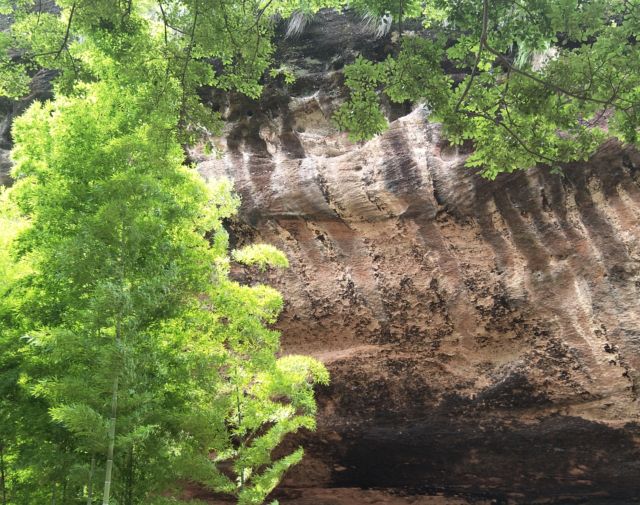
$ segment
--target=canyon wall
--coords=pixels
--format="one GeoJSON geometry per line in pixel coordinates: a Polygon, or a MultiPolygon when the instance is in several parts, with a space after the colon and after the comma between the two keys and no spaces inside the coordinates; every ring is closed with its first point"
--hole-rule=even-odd
{"type": "MultiPolygon", "coordinates": [[[[311,354],[325,361],[332,374],[332,385],[317,391],[321,409],[318,432],[301,436],[308,452],[303,463],[290,473],[281,492],[283,503],[302,505],[481,503],[629,503],[640,495],[640,438],[638,392],[640,377],[640,242],[640,154],[609,141],[589,162],[566,166],[561,176],[538,167],[486,181],[464,168],[465,152],[448,145],[420,107],[384,105],[391,122],[388,131],[368,143],[354,144],[335,128],[330,117],[345,96],[341,68],[359,54],[380,59],[389,49],[389,38],[376,38],[371,27],[354,16],[322,11],[297,37],[279,40],[277,59],[295,72],[297,81],[288,86],[274,77],[259,101],[204,91],[202,98],[228,120],[223,136],[210,139],[215,154],[198,145],[189,152],[204,177],[231,177],[243,199],[240,218],[229,224],[234,245],[264,240],[286,251],[292,267],[284,272],[236,272],[244,280],[269,282],[284,293],[287,305],[278,326],[283,333],[283,352],[311,354]]],[[[34,80],[32,96],[20,103],[0,102],[0,184],[7,183],[10,120],[34,98],[48,98],[50,73],[42,72],[34,80]]]]}
{"type": "Polygon", "coordinates": [[[299,77],[290,87],[275,79],[259,101],[206,93],[204,98],[228,120],[224,135],[211,139],[216,155],[195,147],[190,154],[206,178],[225,176],[233,179],[243,201],[240,219],[230,224],[234,245],[263,240],[286,251],[292,266],[287,272],[262,275],[239,271],[240,278],[270,282],[284,293],[287,305],[279,324],[285,353],[309,353],[325,361],[332,374],[332,385],[319,391],[321,410],[318,433],[305,436],[306,461],[289,475],[284,494],[298,504],[386,503],[393,494],[403,503],[430,503],[428,495],[449,494],[496,503],[558,502],[627,503],[640,494],[640,430],[638,426],[640,242],[640,154],[609,141],[589,162],[566,166],[562,175],[540,168],[504,175],[490,183],[464,168],[465,153],[447,144],[421,108],[386,107],[392,121],[387,132],[368,142],[355,145],[335,129],[330,116],[344,97],[341,68],[358,54],[376,57],[385,52],[385,39],[377,40],[357,18],[322,12],[294,39],[282,39],[278,55],[299,77]],[[390,495],[356,494],[346,488],[385,488],[390,495]]]}

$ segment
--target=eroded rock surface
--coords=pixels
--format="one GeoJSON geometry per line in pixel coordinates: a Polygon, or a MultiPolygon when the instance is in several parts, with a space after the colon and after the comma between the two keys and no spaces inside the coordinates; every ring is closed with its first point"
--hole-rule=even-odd
{"type": "MultiPolygon", "coordinates": [[[[291,269],[259,278],[253,271],[243,275],[275,284],[285,295],[288,304],[280,322],[285,352],[312,354],[324,360],[332,374],[332,386],[319,391],[321,410],[318,432],[304,437],[308,456],[289,476],[282,491],[282,504],[296,505],[518,503],[630,503],[640,495],[640,438],[638,394],[640,365],[639,287],[640,154],[610,142],[589,163],[567,166],[563,177],[538,168],[486,181],[463,168],[465,153],[447,146],[421,109],[386,106],[392,122],[388,131],[371,142],[355,145],[335,129],[330,118],[344,96],[341,68],[360,54],[379,59],[389,50],[389,38],[375,39],[371,29],[354,17],[322,12],[298,38],[281,41],[277,56],[299,76],[289,89],[276,79],[258,102],[214,95],[204,97],[229,120],[223,137],[211,139],[219,154],[211,157],[196,147],[191,154],[205,177],[230,176],[243,198],[242,217],[231,225],[236,244],[260,240],[277,245],[289,255],[291,269]]],[[[0,103],[0,184],[8,183],[9,121],[35,97],[48,97],[50,75],[42,74],[34,81],[33,96],[18,104],[0,103]]]]}
{"type": "Polygon", "coordinates": [[[211,99],[230,121],[224,136],[212,140],[219,150],[218,157],[192,153],[205,177],[230,176],[243,198],[242,217],[232,228],[236,243],[260,240],[275,244],[289,255],[291,269],[263,277],[282,291],[288,303],[280,323],[285,353],[311,353],[328,364],[333,385],[319,392],[321,411],[318,433],[306,437],[307,458],[288,478],[290,504],[330,504],[365,503],[363,496],[330,488],[386,488],[405,496],[393,498],[409,504],[438,492],[504,503],[558,502],[627,503],[640,495],[640,432],[637,394],[640,366],[640,318],[638,295],[640,284],[640,154],[610,142],[588,163],[567,166],[562,176],[537,168],[486,181],[463,168],[465,153],[448,146],[422,110],[388,109],[393,120],[387,133],[357,146],[335,129],[330,118],[343,96],[340,68],[360,51],[382,54],[385,42],[360,32],[355,20],[323,12],[299,39],[282,41],[280,55],[301,77],[290,89],[272,84],[260,102],[211,99]]]}

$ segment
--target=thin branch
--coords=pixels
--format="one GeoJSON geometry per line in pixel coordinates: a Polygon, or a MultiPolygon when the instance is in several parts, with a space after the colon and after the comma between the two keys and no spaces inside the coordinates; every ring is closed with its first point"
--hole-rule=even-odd
{"type": "Polygon", "coordinates": [[[478,50],[470,78],[467,82],[467,84],[461,96],[456,105],[455,110],[457,112],[464,101],[471,87],[476,75],[482,54],[483,47],[486,45],[488,22],[488,0],[483,0],[483,6],[482,29],[478,50]]]}
{"type": "Polygon", "coordinates": [[[76,78],[77,79],[79,75],[78,68],[77,68],[75,60],[71,54],[68,47],[65,47],[65,51],[67,54],[69,58],[72,65],[73,71],[74,69],[74,74],[76,78]]]}
{"type": "Polygon", "coordinates": [[[619,97],[614,96],[607,100],[603,100],[578,94],[565,89],[561,87],[543,80],[532,74],[515,67],[509,60],[499,52],[489,46],[485,41],[484,46],[489,52],[493,54],[506,64],[508,68],[515,72],[536,82],[547,88],[552,89],[559,93],[581,100],[606,105],[611,105],[614,100],[619,97]]]}
{"type": "Polygon", "coordinates": [[[251,60],[250,67],[253,67],[258,56],[260,45],[262,39],[259,26],[257,26],[256,29],[256,43],[254,52],[253,56],[251,60]]]}
{"type": "MultiPolygon", "coordinates": [[[[164,37],[165,49],[165,56],[168,61],[170,57],[168,42],[168,23],[165,11],[161,0],[157,1],[161,14],[163,22],[164,37]]],[[[168,62],[165,62],[165,81],[161,92],[157,96],[156,102],[156,106],[158,106],[160,98],[163,95],[169,81],[170,70],[170,66],[168,62]]]]}
{"type": "Polygon", "coordinates": [[[533,22],[536,18],[535,14],[529,8],[526,3],[522,4],[516,0],[513,0],[513,4],[517,7],[518,7],[525,11],[531,20],[533,22]]]}
{"type": "Polygon", "coordinates": [[[244,31],[247,33],[257,27],[261,19],[261,18],[264,14],[273,1],[274,0],[268,0],[268,1],[265,6],[261,9],[259,9],[255,22],[246,30],[244,31]]]}
{"type": "Polygon", "coordinates": [[[163,22],[164,27],[164,31],[165,45],[167,45],[168,39],[167,28],[184,35],[189,35],[188,33],[181,29],[177,27],[170,25],[168,21],[164,7],[161,0],[158,0],[157,3],[159,7],[161,14],[163,22]]]}
{"type": "Polygon", "coordinates": [[[0,443],[0,488],[2,495],[2,505],[7,505],[6,480],[4,458],[4,446],[1,440],[0,443]]]}
{"type": "Polygon", "coordinates": [[[50,51],[44,52],[31,54],[25,53],[24,57],[33,59],[38,57],[47,56],[58,53],[58,50],[52,50],[54,51],[50,51]]]}
{"type": "Polygon", "coordinates": [[[163,21],[164,34],[165,50],[168,46],[168,35],[167,30],[168,24],[166,14],[163,7],[162,2],[161,0],[158,0],[158,4],[161,14],[163,21]]]}
{"type": "Polygon", "coordinates": [[[36,26],[39,26],[40,22],[40,18],[42,13],[42,0],[38,0],[38,10],[37,15],[36,26]]]}
{"type": "Polygon", "coordinates": [[[183,35],[189,35],[189,33],[177,27],[167,24],[167,27],[174,31],[179,33],[183,35]]]}
{"type": "Polygon", "coordinates": [[[186,110],[186,97],[187,93],[186,86],[186,76],[195,41],[195,35],[199,13],[197,1],[194,4],[194,15],[189,42],[186,49],[185,60],[181,75],[182,99],[179,122],[180,126],[185,126],[184,122],[186,110]]]}
{"type": "Polygon", "coordinates": [[[472,116],[478,116],[488,120],[493,123],[497,126],[504,128],[521,147],[528,153],[538,158],[546,161],[550,163],[555,164],[560,162],[560,160],[554,159],[547,156],[541,153],[535,151],[528,147],[524,141],[508,126],[503,122],[498,120],[483,112],[470,112],[469,114],[472,116]]]}
{"type": "Polygon", "coordinates": [[[604,116],[610,109],[606,108],[602,108],[598,113],[597,116],[588,121],[586,121],[586,124],[590,127],[594,127],[598,125],[598,124],[604,116]]]}
{"type": "Polygon", "coordinates": [[[76,7],[76,2],[74,2],[71,9],[64,37],[62,44],[56,53],[54,60],[58,59],[62,52],[67,46],[68,40],[69,39],[72,22],[76,7]]]}
{"type": "Polygon", "coordinates": [[[233,32],[230,27],[226,9],[223,2],[222,6],[222,10],[223,18],[226,30],[232,43],[238,51],[240,47],[233,35],[233,32]]]}

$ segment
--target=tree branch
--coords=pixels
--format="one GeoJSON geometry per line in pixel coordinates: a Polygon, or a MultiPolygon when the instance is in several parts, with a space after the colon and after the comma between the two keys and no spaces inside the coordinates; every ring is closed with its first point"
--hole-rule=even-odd
{"type": "Polygon", "coordinates": [[[67,46],[68,41],[73,18],[75,12],[76,6],[76,2],[74,2],[71,9],[63,41],[54,58],[56,61],[60,56],[62,52],[67,46]]]}
{"type": "Polygon", "coordinates": [[[261,18],[264,14],[273,1],[274,0],[269,0],[263,8],[259,9],[255,22],[245,31],[247,33],[257,27],[261,18]]]}
{"type": "Polygon", "coordinates": [[[169,47],[168,46],[168,35],[167,31],[168,25],[166,14],[163,7],[162,2],[161,0],[158,0],[158,4],[161,14],[163,22],[165,48],[169,47]]]}
{"type": "Polygon", "coordinates": [[[223,2],[222,6],[222,10],[223,18],[226,30],[232,43],[235,47],[238,51],[240,47],[235,38],[229,24],[229,21],[226,9],[223,2]]]}
{"type": "Polygon", "coordinates": [[[499,52],[489,46],[485,41],[484,46],[488,51],[500,59],[512,71],[536,82],[547,88],[551,89],[559,93],[581,100],[604,105],[611,105],[613,101],[618,97],[614,96],[607,100],[603,100],[578,94],[546,81],[532,74],[522,70],[514,66],[509,59],[504,56],[499,52]]]}
{"type": "Polygon", "coordinates": [[[483,112],[470,112],[469,114],[472,116],[481,117],[506,130],[519,145],[529,154],[535,157],[543,160],[550,163],[555,164],[560,163],[560,160],[554,159],[533,150],[529,147],[526,144],[512,129],[503,122],[483,112]]]}
{"type": "Polygon", "coordinates": [[[79,75],[78,68],[77,68],[75,60],[71,54],[68,47],[67,48],[66,46],[65,51],[67,54],[72,65],[73,71],[74,69],[74,74],[76,78],[77,79],[79,75]]]}
{"type": "Polygon", "coordinates": [[[462,94],[455,107],[455,111],[458,112],[460,107],[464,101],[471,87],[477,73],[478,67],[481,57],[483,48],[485,45],[487,36],[488,18],[488,0],[483,0],[482,30],[477,54],[470,78],[467,82],[466,86],[462,94]]]}
{"type": "Polygon", "coordinates": [[[195,35],[199,13],[197,1],[194,5],[194,15],[189,42],[186,48],[185,60],[180,80],[182,89],[182,95],[179,124],[181,126],[187,126],[184,124],[186,109],[186,97],[187,93],[186,84],[186,75],[192,52],[195,41],[195,35]]]}

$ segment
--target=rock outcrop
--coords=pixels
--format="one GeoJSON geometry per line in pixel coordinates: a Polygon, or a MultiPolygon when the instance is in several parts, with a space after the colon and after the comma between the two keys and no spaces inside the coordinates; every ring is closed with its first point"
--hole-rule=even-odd
{"type": "Polygon", "coordinates": [[[352,144],[334,128],[330,117],[343,96],[341,67],[360,52],[375,57],[385,52],[385,39],[377,40],[353,19],[324,11],[297,40],[282,40],[278,56],[298,74],[297,83],[289,88],[274,82],[259,102],[212,95],[206,98],[229,120],[224,136],[212,140],[219,153],[211,157],[196,149],[192,153],[204,177],[232,177],[243,200],[241,219],[231,225],[234,242],[267,241],[286,251],[292,266],[286,273],[262,277],[282,291],[288,303],[280,323],[285,353],[310,353],[326,362],[332,374],[332,385],[319,392],[321,411],[318,432],[306,437],[307,457],[286,481],[291,504],[406,503],[439,503],[427,495],[452,494],[494,503],[610,503],[627,503],[640,495],[640,441],[638,391],[640,376],[640,228],[640,154],[609,141],[590,162],[566,166],[561,176],[539,167],[486,181],[463,167],[465,153],[448,145],[421,109],[387,108],[392,121],[388,131],[368,143],[352,144]],[[403,497],[343,488],[383,488],[403,497]]]}
{"type": "MultiPolygon", "coordinates": [[[[282,502],[302,505],[516,503],[628,503],[640,496],[640,436],[638,395],[640,384],[640,154],[609,141],[590,162],[566,166],[562,176],[537,168],[486,181],[464,168],[465,152],[449,146],[420,108],[386,105],[391,128],[370,143],[354,144],[335,128],[330,117],[344,96],[341,68],[358,54],[380,59],[389,49],[389,38],[376,38],[372,29],[352,16],[322,11],[298,38],[280,40],[277,57],[298,75],[296,83],[287,87],[275,77],[259,101],[204,92],[202,96],[228,120],[224,136],[212,139],[216,156],[195,147],[191,153],[204,177],[230,176],[243,199],[241,218],[230,224],[234,244],[265,240],[288,254],[292,267],[284,273],[239,272],[240,277],[272,283],[284,293],[288,304],[280,321],[284,352],[313,354],[323,360],[332,372],[332,385],[318,392],[321,409],[318,433],[304,435],[307,457],[286,479],[282,502]]],[[[34,97],[47,97],[49,73],[41,73],[34,82],[33,96],[18,104],[0,102],[0,184],[8,182],[9,121],[34,97]]]]}

